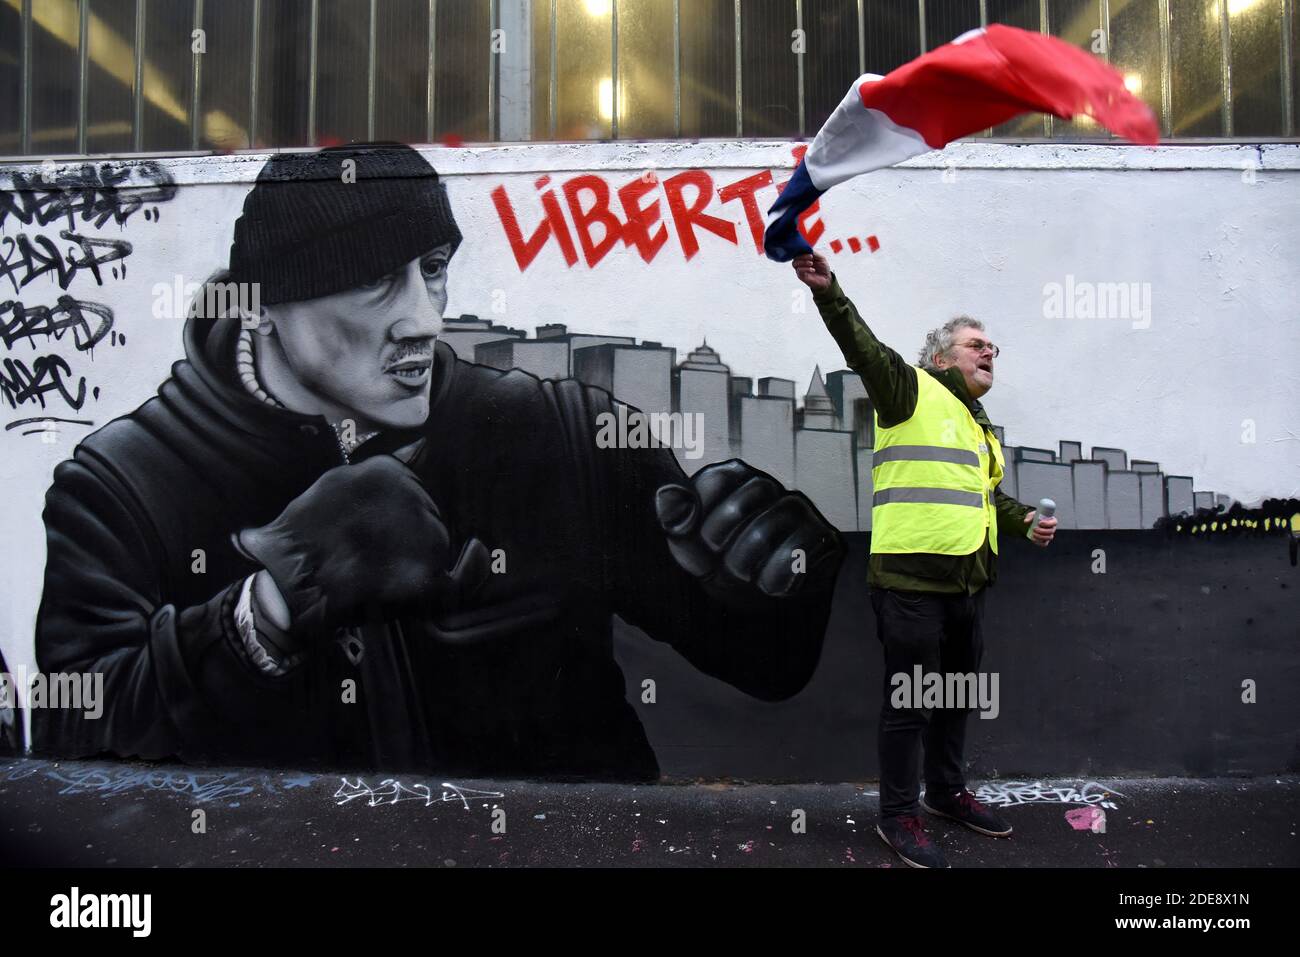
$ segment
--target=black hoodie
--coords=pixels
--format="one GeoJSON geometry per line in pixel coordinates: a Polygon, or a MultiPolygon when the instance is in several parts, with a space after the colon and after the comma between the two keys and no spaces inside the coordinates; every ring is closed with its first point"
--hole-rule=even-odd
{"type": "Polygon", "coordinates": [[[562,777],[653,780],[658,768],[612,653],[612,614],[671,644],[698,668],[767,701],[788,697],[805,686],[816,664],[829,611],[829,589],[781,601],[758,595],[740,611],[721,605],[673,561],[655,514],[655,491],[665,483],[687,481],[669,449],[597,449],[595,416],[612,408],[610,394],[573,380],[549,381],[463,362],[444,342],[436,345],[430,416],[419,429],[381,433],[352,453],[352,463],[423,440],[410,465],[426,486],[451,530],[454,553],[473,534],[505,560],[504,574],[490,574],[466,610],[363,627],[359,662],[334,641],[321,642],[305,663],[282,678],[265,676],[249,662],[234,625],[234,608],[243,579],[258,570],[231,545],[231,532],[267,523],[329,468],[347,467],[331,426],[323,418],[272,408],[246,393],[234,372],[236,319],[188,320],[185,354],[155,398],[90,435],[55,472],[44,511],[49,551],[36,635],[37,663],[43,672],[104,672],[104,713],[94,721],[71,709],[33,712],[33,747],[69,757],[106,753],[157,759],[562,777]]]}

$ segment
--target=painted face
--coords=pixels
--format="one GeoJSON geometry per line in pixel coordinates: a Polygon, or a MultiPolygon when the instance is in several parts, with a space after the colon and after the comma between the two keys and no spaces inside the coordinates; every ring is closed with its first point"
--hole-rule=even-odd
{"type": "Polygon", "coordinates": [[[447,302],[447,280],[450,244],[444,244],[411,261],[376,282],[324,297],[269,307],[285,358],[297,382],[317,400],[324,415],[334,421],[353,419],[358,431],[419,426],[428,417],[434,345],[442,328],[442,318],[447,302]]]}
{"type": "Polygon", "coordinates": [[[979,398],[992,388],[994,377],[994,348],[991,344],[986,331],[968,327],[962,327],[956,330],[954,345],[946,366],[955,366],[961,371],[968,391],[973,398],[979,398]]]}

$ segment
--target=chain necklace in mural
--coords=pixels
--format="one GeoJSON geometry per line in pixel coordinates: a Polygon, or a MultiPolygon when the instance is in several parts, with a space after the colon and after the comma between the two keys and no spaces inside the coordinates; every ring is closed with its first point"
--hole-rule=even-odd
{"type": "MultiPolygon", "coordinates": [[[[243,329],[240,334],[236,349],[236,365],[239,377],[248,392],[260,401],[273,407],[282,409],[286,407],[265,390],[257,377],[254,357],[251,330],[243,329]]],[[[378,430],[356,434],[350,427],[345,428],[335,423],[331,423],[341,453],[345,464],[350,464],[352,452],[364,442],[378,434],[378,430]]]]}

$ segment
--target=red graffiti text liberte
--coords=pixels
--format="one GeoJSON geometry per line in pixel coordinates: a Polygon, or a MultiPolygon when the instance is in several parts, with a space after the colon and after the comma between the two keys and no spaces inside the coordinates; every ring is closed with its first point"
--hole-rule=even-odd
{"type": "MultiPolygon", "coordinates": [[[[539,224],[526,236],[504,186],[497,186],[490,195],[520,270],[525,270],[552,240],[558,246],[567,266],[576,265],[579,247],[588,267],[595,267],[618,242],[635,249],[648,264],[669,244],[669,231],[661,213],[659,190],[667,206],[677,244],[687,261],[700,252],[699,231],[708,231],[734,245],[740,244],[737,221],[706,212],[716,196],[721,206],[742,210],[756,252],[763,253],[764,211],[776,197],[758,197],[767,188],[783,189],[786,182],[776,183],[770,170],[756,173],[717,189],[709,171],[694,168],[662,179],[648,171],[615,190],[598,174],[581,174],[567,179],[558,187],[570,216],[566,220],[557,191],[546,174],[535,181],[544,214],[539,224]]],[[[825,232],[824,223],[810,219],[820,211],[815,202],[799,218],[799,230],[812,246],[825,232]]],[[[794,148],[795,161],[801,160],[805,145],[794,148]]]]}

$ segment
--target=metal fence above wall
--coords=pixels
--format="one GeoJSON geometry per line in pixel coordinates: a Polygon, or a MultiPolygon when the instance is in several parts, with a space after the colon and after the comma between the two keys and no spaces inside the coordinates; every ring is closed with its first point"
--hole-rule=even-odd
{"type": "MultiPolygon", "coordinates": [[[[811,136],[861,72],[884,73],[970,29],[997,22],[1054,35],[1108,60],[1160,117],[1166,138],[1273,140],[1295,136],[1298,98],[1293,55],[1300,38],[1294,0],[273,0],[0,0],[0,155],[34,155],[200,151],[312,146],[368,139],[428,142],[811,136]]],[[[1105,139],[1095,123],[1028,116],[984,135],[1038,139],[1105,139]]]]}

